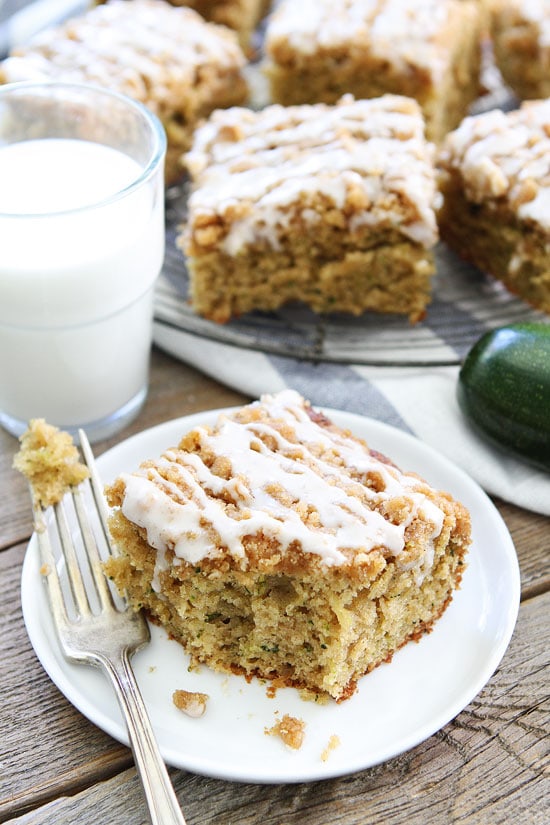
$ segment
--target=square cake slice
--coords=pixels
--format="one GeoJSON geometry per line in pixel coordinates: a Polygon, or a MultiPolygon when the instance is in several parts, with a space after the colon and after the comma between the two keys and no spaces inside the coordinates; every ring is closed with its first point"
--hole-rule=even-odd
{"type": "Polygon", "coordinates": [[[546,98],[550,96],[550,3],[546,0],[490,0],[490,11],[491,31],[496,62],[505,81],[520,99],[529,99],[546,98]]]}
{"type": "Polygon", "coordinates": [[[415,100],[389,95],[373,100],[356,101],[348,95],[335,105],[320,104],[291,107],[272,105],[258,112],[236,107],[215,113],[197,130],[192,149],[184,159],[192,180],[187,222],[178,242],[186,254],[191,281],[191,301],[196,312],[218,323],[253,310],[272,311],[291,301],[300,301],[319,313],[338,311],[359,315],[366,310],[407,315],[413,323],[423,317],[429,304],[434,266],[432,250],[438,237],[435,215],[436,188],[432,146],[425,141],[423,117],[415,100]]]}
{"type": "Polygon", "coordinates": [[[420,103],[426,119],[428,139],[438,141],[464,117],[471,102],[478,96],[481,55],[481,36],[484,18],[481,5],[473,0],[326,0],[282,0],[268,20],[265,39],[265,67],[273,101],[288,105],[319,102],[333,103],[346,92],[358,98],[371,98],[387,93],[400,94],[414,98],[420,103]]]}
{"type": "Polygon", "coordinates": [[[520,109],[506,113],[496,110],[465,119],[457,130],[448,135],[440,153],[441,189],[444,200],[439,216],[441,236],[459,255],[501,281],[507,289],[538,309],[550,314],[550,101],[530,101],[523,104],[520,109]]]}
{"type": "Polygon", "coordinates": [[[273,680],[277,686],[296,686],[309,694],[344,700],[354,693],[358,679],[381,663],[390,661],[396,650],[430,630],[450,602],[461,579],[470,538],[470,521],[466,509],[448,494],[434,489],[414,473],[401,472],[392,462],[318,412],[291,389],[222,415],[214,426],[199,426],[184,435],[180,443],[131,473],[121,475],[106,491],[113,511],[110,528],[120,555],[108,562],[107,573],[136,609],[142,608],[184,646],[192,662],[205,663],[216,670],[273,680]]]}
{"type": "Polygon", "coordinates": [[[123,93],[141,102],[159,117],[167,133],[166,179],[170,183],[182,177],[181,154],[190,147],[195,126],[214,109],[244,103],[248,95],[248,88],[243,72],[246,60],[234,33],[225,27],[208,23],[193,9],[176,8],[161,0],[114,0],[93,8],[59,26],[44,30],[26,45],[16,48],[0,65],[0,83],[49,80],[90,83],[123,93]]]}

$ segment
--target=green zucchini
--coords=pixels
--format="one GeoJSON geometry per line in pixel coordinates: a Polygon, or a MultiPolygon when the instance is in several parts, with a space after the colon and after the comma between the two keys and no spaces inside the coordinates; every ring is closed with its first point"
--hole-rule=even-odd
{"type": "Polygon", "coordinates": [[[541,468],[550,471],[550,324],[525,322],[501,327],[482,336],[466,356],[459,373],[457,388],[457,399],[462,412],[481,434],[508,451],[541,468]]]}

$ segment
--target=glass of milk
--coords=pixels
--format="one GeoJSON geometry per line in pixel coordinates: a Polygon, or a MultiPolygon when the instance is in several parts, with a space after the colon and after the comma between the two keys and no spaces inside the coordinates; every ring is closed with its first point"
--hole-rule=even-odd
{"type": "Polygon", "coordinates": [[[164,258],[164,179],[165,133],[158,119],[137,102],[94,86],[49,82],[0,85],[0,424],[14,435],[21,435],[31,418],[44,418],[50,423],[73,432],[82,426],[92,442],[113,435],[137,415],[146,397],[152,333],[153,291],[164,258]]]}

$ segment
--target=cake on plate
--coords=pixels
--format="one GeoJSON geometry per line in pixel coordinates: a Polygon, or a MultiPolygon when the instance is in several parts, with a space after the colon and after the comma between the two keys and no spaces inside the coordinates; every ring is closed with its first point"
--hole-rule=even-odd
{"type": "Polygon", "coordinates": [[[195,312],[219,323],[252,310],[270,311],[297,300],[319,313],[344,312],[358,315],[367,310],[406,315],[413,322],[424,317],[431,295],[431,278],[434,272],[433,248],[438,238],[435,211],[437,195],[432,145],[425,141],[423,118],[417,103],[406,97],[388,95],[372,100],[356,100],[347,95],[335,105],[320,104],[285,107],[275,104],[258,111],[237,107],[215,112],[195,133],[193,145],[184,160],[192,181],[187,220],[178,241],[186,256],[190,279],[190,295],[195,312]]]}
{"type": "Polygon", "coordinates": [[[214,109],[244,103],[248,95],[248,86],[243,74],[246,60],[234,33],[224,26],[208,23],[196,12],[188,8],[176,8],[161,0],[112,0],[107,4],[94,7],[56,27],[46,29],[34,37],[28,44],[16,47],[0,65],[0,83],[49,80],[95,84],[127,95],[144,104],[159,117],[167,133],[166,179],[169,184],[182,176],[181,154],[189,148],[196,125],[214,109]]]}
{"type": "Polygon", "coordinates": [[[473,0],[301,0],[282,0],[268,19],[265,37],[265,68],[273,101],[287,105],[320,102],[334,103],[346,92],[358,98],[372,98],[387,93],[399,94],[415,98],[420,104],[426,118],[428,139],[438,141],[464,117],[471,102],[478,96],[484,14],[481,5],[473,0]]]}
{"type": "Polygon", "coordinates": [[[497,110],[466,118],[458,129],[448,135],[439,157],[443,203],[438,218],[442,238],[460,255],[502,282],[508,290],[542,311],[550,313],[550,212],[548,208],[550,193],[550,100],[524,102],[520,109],[508,112],[497,110]]]}
{"type": "Polygon", "coordinates": [[[470,520],[466,509],[448,494],[437,490],[413,473],[403,471],[351,433],[338,427],[290,389],[220,415],[215,426],[198,426],[183,434],[179,445],[170,447],[132,472],[121,474],[106,490],[112,510],[110,529],[119,554],[107,563],[107,573],[136,609],[145,608],[149,616],[184,646],[193,663],[204,663],[217,670],[270,680],[277,686],[296,686],[312,696],[345,700],[354,693],[359,677],[391,658],[400,647],[429,631],[448,606],[461,580],[470,538],[470,520]]]}

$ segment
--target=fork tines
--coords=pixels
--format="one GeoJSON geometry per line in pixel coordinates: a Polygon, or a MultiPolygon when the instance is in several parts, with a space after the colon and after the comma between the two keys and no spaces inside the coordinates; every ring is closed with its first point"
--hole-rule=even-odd
{"type": "MultiPolygon", "coordinates": [[[[42,563],[42,573],[46,576],[50,603],[64,653],[71,658],[89,658],[80,656],[93,634],[89,634],[87,639],[77,639],[74,631],[78,625],[83,632],[86,620],[103,619],[105,623],[115,620],[128,611],[127,619],[133,618],[134,630],[139,618],[130,612],[121,598],[111,588],[103,570],[103,562],[113,551],[109,537],[107,508],[103,496],[102,485],[86,435],[79,430],[81,448],[90,476],[67,493],[61,501],[45,509],[38,505],[33,506],[42,563]]],[[[107,632],[107,627],[100,627],[96,621],[95,630],[107,632]]]]}

